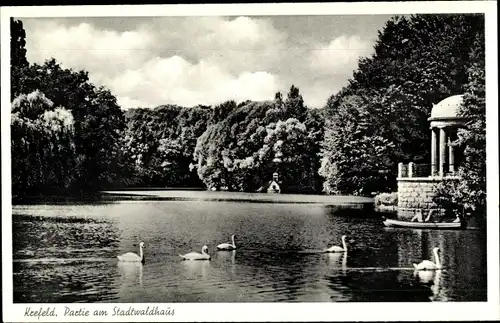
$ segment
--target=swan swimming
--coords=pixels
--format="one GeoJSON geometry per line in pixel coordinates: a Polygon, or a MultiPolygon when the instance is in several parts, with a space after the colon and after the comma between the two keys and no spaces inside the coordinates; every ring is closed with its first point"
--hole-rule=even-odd
{"type": "Polygon", "coordinates": [[[208,251],[208,247],[207,246],[203,246],[201,252],[202,250],[201,254],[196,252],[191,252],[184,255],[178,255],[185,260],[210,260],[211,257],[210,256],[207,252],[208,251]]]}
{"type": "Polygon", "coordinates": [[[323,252],[347,252],[347,248],[345,240],[346,239],[346,235],[343,235],[341,238],[343,247],[337,246],[333,246],[329,248],[323,250],[323,252]]]}
{"type": "Polygon", "coordinates": [[[232,243],[223,243],[218,245],[217,248],[219,250],[232,250],[236,249],[235,240],[234,241],[235,235],[232,235],[231,237],[232,243]]]}
{"type": "Polygon", "coordinates": [[[435,259],[435,263],[431,261],[427,260],[423,260],[422,262],[417,265],[418,264],[413,264],[414,268],[417,270],[437,270],[442,269],[442,266],[440,261],[439,254],[440,249],[438,247],[434,247],[432,251],[435,259]]]}
{"type": "Polygon", "coordinates": [[[138,255],[132,252],[129,252],[122,255],[117,256],[117,258],[120,260],[118,261],[129,262],[139,262],[144,263],[145,261],[144,255],[143,253],[144,243],[142,242],[140,242],[139,247],[140,251],[140,255],[138,255]]]}

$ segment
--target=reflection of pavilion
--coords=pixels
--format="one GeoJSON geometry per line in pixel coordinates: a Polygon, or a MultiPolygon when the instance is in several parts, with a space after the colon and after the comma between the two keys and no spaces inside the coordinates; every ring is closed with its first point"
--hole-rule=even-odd
{"type": "Polygon", "coordinates": [[[458,116],[458,110],[463,101],[463,95],[455,95],[445,99],[433,106],[429,119],[431,132],[431,164],[416,164],[411,162],[407,165],[399,162],[398,173],[398,217],[403,219],[412,218],[416,211],[425,210],[436,209],[437,205],[433,201],[436,191],[436,185],[445,180],[458,180],[455,173],[456,166],[460,164],[461,151],[459,147],[453,147],[452,142],[457,138],[457,130],[464,125],[464,119],[458,116]]]}
{"type": "MultiPolygon", "coordinates": [[[[440,251],[440,259],[444,267],[444,270],[430,271],[415,271],[414,276],[420,284],[427,286],[432,293],[431,301],[446,301],[449,296],[449,288],[454,285],[451,281],[446,281],[451,273],[456,274],[456,269],[462,265],[459,263],[461,259],[457,253],[457,246],[460,240],[460,231],[421,230],[409,230],[402,234],[397,236],[398,240],[396,244],[398,247],[398,263],[400,267],[412,267],[412,263],[417,263],[423,260],[428,260],[435,261],[432,254],[432,248],[439,247],[440,251]]],[[[462,245],[458,250],[467,250],[468,248],[462,245]]],[[[469,269],[467,276],[472,275],[473,271],[469,269]]]]}
{"type": "Polygon", "coordinates": [[[460,240],[459,237],[460,231],[421,230],[421,229],[407,230],[405,233],[397,236],[398,240],[396,244],[398,247],[398,265],[401,267],[412,267],[412,263],[417,263],[423,260],[433,260],[432,248],[439,247],[441,253],[440,257],[442,262],[446,268],[454,268],[459,260],[456,255],[456,247],[460,240]]]}

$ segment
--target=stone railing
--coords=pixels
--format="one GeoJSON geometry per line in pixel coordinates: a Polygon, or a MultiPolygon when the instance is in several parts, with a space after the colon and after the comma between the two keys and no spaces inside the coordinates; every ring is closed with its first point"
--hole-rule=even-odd
{"type": "Polygon", "coordinates": [[[405,165],[404,163],[399,163],[398,166],[398,176],[396,177],[400,178],[409,177],[409,165],[405,165]]]}
{"type": "Polygon", "coordinates": [[[431,164],[416,164],[412,162],[410,162],[407,166],[403,163],[399,163],[398,166],[398,178],[408,178],[423,177],[427,177],[431,176],[431,164]]]}

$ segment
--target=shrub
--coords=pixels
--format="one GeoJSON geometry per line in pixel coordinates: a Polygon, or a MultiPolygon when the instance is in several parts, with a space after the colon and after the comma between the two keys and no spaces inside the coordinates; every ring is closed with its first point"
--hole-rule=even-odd
{"type": "Polygon", "coordinates": [[[397,206],[398,202],[398,194],[397,192],[393,192],[391,193],[382,193],[374,197],[376,207],[377,206],[381,205],[390,206],[397,206]]]}

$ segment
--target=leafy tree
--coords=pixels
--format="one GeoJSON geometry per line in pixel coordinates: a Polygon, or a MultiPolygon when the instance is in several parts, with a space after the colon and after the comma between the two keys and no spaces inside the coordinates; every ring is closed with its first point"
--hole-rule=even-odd
{"type": "Polygon", "coordinates": [[[386,139],[371,133],[366,104],[361,97],[351,96],[345,98],[338,107],[334,116],[327,120],[325,136],[322,153],[322,163],[319,172],[325,179],[323,186],[324,191],[328,194],[360,194],[364,195],[380,190],[387,180],[387,175],[391,168],[389,156],[394,145],[386,139]]]}
{"type": "Polygon", "coordinates": [[[272,123],[265,128],[267,133],[263,141],[263,144],[257,153],[259,157],[259,164],[266,169],[275,170],[280,174],[280,179],[286,184],[288,191],[305,191],[314,192],[316,188],[315,177],[316,170],[314,161],[317,157],[309,152],[313,144],[313,137],[309,136],[308,130],[305,125],[294,118],[290,118],[285,121],[278,121],[276,124],[272,123]]]}
{"type": "Polygon", "coordinates": [[[150,109],[134,109],[126,112],[127,128],[125,132],[123,143],[123,152],[133,163],[133,178],[131,182],[136,185],[157,186],[197,186],[201,184],[196,173],[190,167],[195,146],[198,138],[206,129],[211,110],[206,107],[183,108],[178,106],[168,105],[150,109]]]}
{"type": "MultiPolygon", "coordinates": [[[[414,15],[410,17],[395,17],[389,20],[379,35],[374,47],[374,55],[360,59],[358,68],[354,73],[347,86],[328,100],[326,107],[326,116],[329,120],[335,118],[343,101],[355,96],[363,101],[362,106],[365,122],[370,125],[367,130],[370,137],[382,139],[394,145],[390,150],[388,165],[391,169],[385,190],[395,190],[396,165],[400,162],[422,162],[430,159],[430,133],[428,129],[428,120],[433,104],[449,96],[462,92],[462,88],[468,81],[467,69],[473,64],[469,54],[470,46],[477,34],[484,33],[484,17],[480,15],[457,15],[442,14],[438,15],[414,15]]],[[[338,153],[329,150],[337,148],[328,134],[324,147],[325,155],[338,153]]],[[[334,169],[323,167],[322,173],[328,183],[336,175],[330,174],[334,169]]],[[[335,171],[344,172],[340,168],[335,171]]],[[[369,158],[376,158],[375,154],[369,158]]]]}
{"type": "MultiPolygon", "coordinates": [[[[292,85],[287,95],[287,97],[284,103],[284,106],[286,117],[291,118],[295,118],[303,122],[306,117],[307,113],[307,108],[304,103],[302,96],[299,89],[293,85],[292,85]]],[[[277,97],[277,100],[282,101],[281,97],[277,97]]]]}
{"type": "Polygon", "coordinates": [[[75,134],[74,141],[77,158],[72,189],[83,192],[93,192],[110,184],[114,178],[119,177],[120,166],[116,164],[120,138],[124,125],[124,121],[122,112],[111,92],[103,87],[96,87],[88,81],[88,73],[84,71],[76,72],[70,69],[63,69],[53,58],[46,61],[43,65],[33,64],[23,69],[20,79],[19,92],[28,93],[38,90],[42,92],[57,106],[71,107],[71,111],[74,118],[74,128],[75,134]]]}
{"type": "Polygon", "coordinates": [[[473,44],[471,55],[472,64],[468,70],[469,82],[464,86],[465,91],[462,104],[459,108],[458,115],[466,120],[465,126],[458,130],[458,138],[453,144],[464,148],[463,160],[456,173],[461,180],[455,181],[450,181],[440,184],[436,200],[442,207],[450,209],[467,210],[484,217],[486,213],[486,115],[485,92],[485,63],[484,34],[479,33],[473,44]]]}
{"type": "Polygon", "coordinates": [[[465,147],[463,164],[459,169],[459,175],[462,179],[457,191],[463,193],[459,196],[463,199],[463,204],[468,204],[481,213],[486,211],[486,114],[485,91],[485,65],[484,34],[478,34],[471,55],[472,66],[468,69],[469,77],[469,83],[466,85],[463,104],[460,108],[458,113],[467,120],[465,127],[459,130],[457,145],[465,147]]]}
{"type": "Polygon", "coordinates": [[[211,125],[219,122],[225,119],[237,106],[235,101],[231,100],[232,101],[227,101],[219,105],[217,105],[213,108],[208,124],[211,125]]]}
{"type": "MultiPolygon", "coordinates": [[[[13,113],[27,113],[22,119],[13,122],[22,128],[24,124],[38,123],[36,115],[42,106],[47,112],[52,106],[70,108],[72,121],[72,143],[76,158],[72,159],[75,163],[67,166],[66,171],[71,171],[70,182],[64,184],[65,189],[69,185],[68,192],[94,192],[107,186],[121,176],[122,167],[117,163],[124,160],[119,154],[121,150],[119,146],[124,125],[122,112],[111,92],[103,87],[97,87],[90,83],[87,72],[62,68],[53,58],[48,60],[43,64],[29,64],[26,58],[25,39],[25,32],[21,21],[11,19],[11,70],[12,98],[24,103],[19,106],[14,102],[13,113]],[[28,105],[29,98],[42,102],[49,100],[41,105],[33,101],[28,105]],[[43,99],[41,95],[32,93],[43,93],[43,99]]],[[[66,114],[57,109],[49,113],[51,118],[43,120],[63,119],[66,114]]],[[[36,125],[30,129],[43,132],[45,128],[40,125],[36,125]]],[[[50,126],[56,126],[54,122],[50,120],[50,126]]]]}
{"type": "Polygon", "coordinates": [[[11,16],[10,21],[10,30],[11,60],[10,64],[11,68],[11,101],[21,93],[20,88],[20,81],[23,70],[29,66],[26,56],[26,51],[25,47],[26,43],[25,39],[26,35],[23,25],[22,21],[18,20],[14,20],[11,16]]]}
{"type": "Polygon", "coordinates": [[[282,179],[287,182],[288,190],[317,191],[320,183],[317,172],[319,165],[319,159],[317,155],[323,134],[322,113],[312,112],[307,109],[297,87],[293,86],[284,102],[278,93],[273,101],[249,102],[238,105],[222,120],[209,126],[205,132],[198,139],[194,154],[195,167],[200,178],[208,188],[224,188],[231,190],[246,191],[255,191],[272,178],[272,174],[277,170],[283,174],[282,179]]]}
{"type": "Polygon", "coordinates": [[[58,191],[68,188],[74,175],[72,171],[75,164],[74,121],[71,112],[62,107],[54,108],[54,104],[42,92],[36,91],[26,95],[21,95],[12,102],[11,131],[12,171],[12,183],[13,195],[21,196],[37,190],[47,193],[58,191]]]}
{"type": "Polygon", "coordinates": [[[353,76],[352,85],[360,94],[370,98],[372,114],[380,116],[374,118],[380,134],[396,144],[394,163],[424,160],[429,158],[430,146],[430,137],[427,120],[433,104],[453,94],[461,93],[462,87],[467,81],[467,69],[470,65],[469,48],[476,34],[484,28],[484,18],[480,15],[414,15],[409,18],[397,16],[387,22],[375,45],[375,53],[372,57],[360,60],[359,67],[353,76]],[[393,120],[389,124],[387,117],[393,120]]]}

